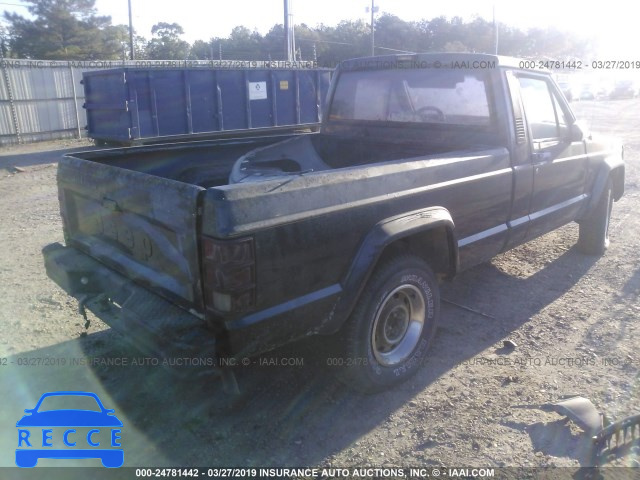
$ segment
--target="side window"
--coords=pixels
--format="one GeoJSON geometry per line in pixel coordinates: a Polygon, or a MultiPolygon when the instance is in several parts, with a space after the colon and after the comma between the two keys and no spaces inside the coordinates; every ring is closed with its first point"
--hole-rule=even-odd
{"type": "Polygon", "coordinates": [[[524,105],[526,118],[534,141],[541,140],[556,139],[560,137],[567,127],[565,116],[547,81],[541,78],[527,77],[519,77],[522,99],[524,105]]]}

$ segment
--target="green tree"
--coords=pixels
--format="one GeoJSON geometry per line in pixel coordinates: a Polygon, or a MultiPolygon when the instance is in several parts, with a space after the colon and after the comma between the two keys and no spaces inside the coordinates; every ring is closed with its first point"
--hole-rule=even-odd
{"type": "MultiPolygon", "coordinates": [[[[493,23],[477,16],[470,22],[463,24],[462,29],[462,39],[461,44],[463,44],[467,51],[479,53],[495,53],[495,32],[493,23]]],[[[447,50],[450,51],[457,51],[455,50],[447,50]]]]}
{"type": "Polygon", "coordinates": [[[314,48],[316,57],[323,54],[326,50],[326,46],[322,42],[319,34],[317,30],[303,23],[295,27],[296,43],[299,47],[303,60],[314,60],[314,48]]]}
{"type": "MultiPolygon", "coordinates": [[[[264,36],[261,43],[261,52],[262,58],[274,60],[284,60],[286,56],[284,44],[285,33],[283,24],[276,24],[264,36]]],[[[299,42],[299,30],[296,26],[296,41],[299,42]]]]}
{"type": "Polygon", "coordinates": [[[84,60],[95,59],[116,59],[121,56],[122,42],[126,41],[126,26],[111,26],[111,18],[107,16],[97,16],[94,8],[95,0],[25,0],[33,20],[14,13],[4,12],[4,17],[9,24],[9,48],[13,57],[21,58],[84,60]]]}
{"type": "Polygon", "coordinates": [[[261,58],[261,46],[262,36],[256,31],[252,31],[243,26],[238,26],[233,28],[229,37],[229,41],[226,46],[227,54],[227,58],[252,60],[261,58]]]}
{"type": "MultiPolygon", "coordinates": [[[[375,31],[376,54],[392,54],[396,51],[423,52],[462,52],[495,53],[495,28],[493,23],[477,16],[468,21],[460,17],[447,18],[443,16],[415,21],[405,21],[393,15],[384,13],[376,20],[375,31]]],[[[295,27],[297,49],[301,60],[310,60],[317,58],[319,65],[330,67],[345,59],[370,55],[370,25],[362,20],[341,22],[335,26],[318,25],[314,28],[301,23],[295,27]]],[[[549,28],[525,31],[500,23],[498,53],[504,55],[531,57],[546,57],[560,59],[583,58],[594,49],[593,39],[577,37],[568,33],[549,28]]],[[[235,27],[227,38],[212,38],[208,42],[196,41],[192,49],[192,58],[209,59],[213,48],[214,58],[259,60],[264,59],[281,60],[285,58],[284,45],[284,29],[282,24],[276,24],[263,36],[242,26],[235,27]]]]}
{"type": "MultiPolygon", "coordinates": [[[[316,56],[325,50],[324,45],[317,30],[303,23],[295,26],[295,35],[296,49],[299,55],[297,58],[303,60],[314,60],[314,47],[316,56]]],[[[283,24],[276,24],[271,29],[262,39],[260,44],[261,58],[275,60],[282,60],[286,59],[286,54],[284,44],[285,33],[283,24]]]]}
{"type": "MultiPolygon", "coordinates": [[[[147,48],[149,41],[145,37],[135,34],[135,28],[134,30],[134,39],[133,37],[135,59],[147,59],[147,48]]],[[[126,44],[128,45],[128,39],[126,44]]],[[[128,52],[128,46],[127,50],[128,52]]]]}
{"type": "Polygon", "coordinates": [[[348,58],[352,58],[366,56],[370,54],[370,26],[361,20],[355,21],[343,21],[334,27],[329,27],[322,25],[318,26],[317,30],[321,39],[325,42],[326,49],[322,52],[318,54],[318,61],[321,66],[332,67],[338,62],[348,58]]]}
{"type": "Polygon", "coordinates": [[[154,25],[151,31],[153,38],[148,44],[146,50],[146,54],[149,59],[178,59],[182,60],[188,58],[190,49],[189,43],[179,38],[184,32],[183,28],[178,23],[173,23],[161,22],[154,25]]]}
{"type": "Polygon", "coordinates": [[[9,33],[7,29],[4,25],[0,25],[0,56],[4,58],[9,56],[9,33]]]}
{"type": "Polygon", "coordinates": [[[421,50],[420,31],[417,25],[412,22],[407,22],[391,14],[383,13],[375,24],[375,34],[376,54],[387,54],[400,53],[403,51],[416,52],[421,50]]]}
{"type": "Polygon", "coordinates": [[[197,40],[191,45],[190,56],[191,59],[202,60],[210,60],[217,57],[211,55],[216,55],[217,51],[213,52],[213,46],[211,42],[206,42],[202,40],[197,40]]]}

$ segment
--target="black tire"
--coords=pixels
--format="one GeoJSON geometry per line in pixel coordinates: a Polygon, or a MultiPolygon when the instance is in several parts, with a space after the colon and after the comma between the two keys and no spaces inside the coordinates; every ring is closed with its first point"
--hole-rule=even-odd
{"type": "Polygon", "coordinates": [[[348,386],[362,392],[371,393],[387,389],[406,380],[416,372],[423,362],[436,331],[440,308],[439,289],[435,276],[427,264],[418,257],[410,255],[399,255],[388,260],[376,270],[367,284],[355,309],[342,331],[342,350],[340,380],[348,386]]]}
{"type": "Polygon", "coordinates": [[[612,181],[608,178],[606,187],[593,211],[579,223],[579,232],[578,249],[583,253],[589,255],[595,255],[599,256],[604,254],[609,245],[609,227],[613,202],[612,181]]]}

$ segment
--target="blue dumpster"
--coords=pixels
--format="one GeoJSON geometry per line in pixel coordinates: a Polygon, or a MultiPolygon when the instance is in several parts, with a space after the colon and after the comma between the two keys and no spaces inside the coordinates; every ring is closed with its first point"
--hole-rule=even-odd
{"type": "Polygon", "coordinates": [[[301,128],[315,130],[319,125],[332,71],[328,69],[275,69],[153,68],[149,69],[124,67],[117,69],[83,72],[83,83],[85,92],[88,136],[96,140],[125,144],[148,143],[195,137],[199,139],[224,136],[254,135],[263,130],[268,133],[301,128]]]}

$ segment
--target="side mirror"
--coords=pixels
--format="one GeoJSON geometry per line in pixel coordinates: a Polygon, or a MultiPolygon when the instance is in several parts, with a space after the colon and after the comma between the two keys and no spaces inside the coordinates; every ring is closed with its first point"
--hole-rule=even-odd
{"type": "Polygon", "coordinates": [[[568,137],[569,141],[571,142],[575,142],[582,141],[584,138],[584,133],[582,129],[578,124],[574,123],[569,126],[568,137]]]}

